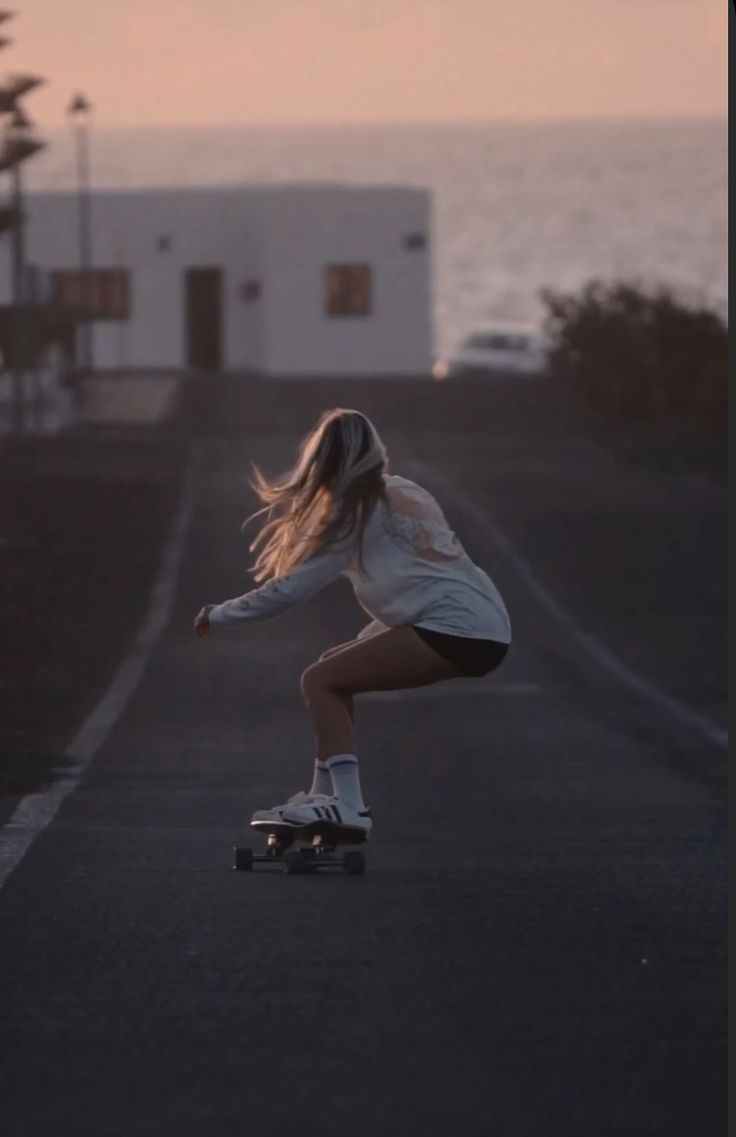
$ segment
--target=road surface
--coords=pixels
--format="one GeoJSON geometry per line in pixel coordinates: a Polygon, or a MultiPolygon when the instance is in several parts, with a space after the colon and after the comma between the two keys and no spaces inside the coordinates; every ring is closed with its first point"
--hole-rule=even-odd
{"type": "Polygon", "coordinates": [[[683,1137],[720,1132],[724,1119],[724,909],[721,493],[701,483],[634,468],[501,400],[482,420],[396,406],[385,392],[365,398],[390,444],[392,468],[433,488],[469,552],[499,583],[512,615],[516,638],[504,668],[491,678],[357,700],[358,749],[375,824],[366,877],[233,873],[229,853],[254,808],[277,803],[310,779],[311,738],[297,688],[300,671],[324,649],[353,635],[365,621],[343,582],[273,622],[195,640],[190,623],[199,605],[244,591],[249,553],[237,525],[253,506],[244,481],[250,457],[273,470],[284,464],[325,389],[303,395],[292,388],[254,412],[190,421],[193,466],[177,552],[157,595],[159,608],[170,589],[173,608],[127,705],[108,709],[111,728],[89,767],[0,888],[0,1004],[2,1015],[0,1125],[5,1136],[215,1137],[285,1131],[478,1137],[683,1137]]]}

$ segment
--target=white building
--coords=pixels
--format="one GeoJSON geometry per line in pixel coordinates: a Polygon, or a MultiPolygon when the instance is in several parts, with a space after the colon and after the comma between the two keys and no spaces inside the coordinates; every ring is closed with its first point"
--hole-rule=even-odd
{"type": "MultiPolygon", "coordinates": [[[[385,375],[430,374],[432,356],[430,242],[430,197],[426,190],[400,187],[307,184],[235,188],[210,188],[95,192],[92,205],[93,263],[93,357],[97,369],[169,368],[199,371],[254,371],[267,375],[385,375]]],[[[26,255],[36,287],[71,305],[80,300],[79,243],[75,194],[34,194],[27,199],[26,255]]],[[[9,241],[0,242],[0,300],[10,300],[9,241]]]]}

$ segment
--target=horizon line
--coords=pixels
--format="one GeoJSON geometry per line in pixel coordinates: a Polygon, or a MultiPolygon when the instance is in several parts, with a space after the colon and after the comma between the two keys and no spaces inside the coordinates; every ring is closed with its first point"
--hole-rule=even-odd
{"type": "MultiPolygon", "coordinates": [[[[166,131],[225,130],[283,131],[296,130],[350,130],[429,128],[495,127],[495,128],[615,125],[667,125],[704,123],[715,124],[728,124],[728,112],[681,112],[667,114],[643,113],[600,115],[575,115],[550,118],[530,117],[430,119],[320,120],[276,120],[272,121],[224,120],[205,122],[114,123],[107,125],[96,119],[94,126],[96,132],[166,131]]],[[[69,130],[68,123],[61,119],[45,128],[49,130],[69,130]]]]}

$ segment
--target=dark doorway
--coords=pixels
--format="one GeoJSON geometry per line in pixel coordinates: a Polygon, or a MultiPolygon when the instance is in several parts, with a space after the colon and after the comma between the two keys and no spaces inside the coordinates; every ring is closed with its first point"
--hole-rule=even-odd
{"type": "Polygon", "coordinates": [[[185,272],[185,315],[186,361],[188,367],[197,371],[216,372],[222,369],[222,270],[218,268],[189,268],[185,272]]]}

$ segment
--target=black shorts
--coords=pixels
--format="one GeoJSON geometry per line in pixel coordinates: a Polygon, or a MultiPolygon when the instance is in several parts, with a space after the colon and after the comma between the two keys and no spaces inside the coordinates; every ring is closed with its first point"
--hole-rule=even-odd
{"type": "Polygon", "coordinates": [[[412,625],[415,632],[442,657],[458,666],[465,676],[483,676],[496,669],[502,662],[508,651],[509,644],[492,640],[458,636],[439,632],[418,626],[412,625]]]}

